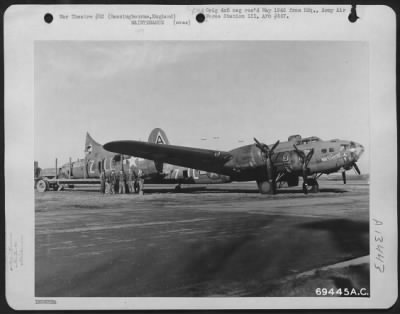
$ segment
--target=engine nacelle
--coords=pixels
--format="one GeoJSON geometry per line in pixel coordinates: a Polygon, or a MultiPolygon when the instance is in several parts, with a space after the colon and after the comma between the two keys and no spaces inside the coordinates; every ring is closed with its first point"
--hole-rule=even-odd
{"type": "Polygon", "coordinates": [[[300,171],[302,170],[302,164],[303,164],[302,160],[299,156],[295,151],[287,151],[285,152],[280,152],[275,155],[272,159],[273,159],[273,163],[277,170],[280,171],[285,171],[289,173],[300,171]]]}

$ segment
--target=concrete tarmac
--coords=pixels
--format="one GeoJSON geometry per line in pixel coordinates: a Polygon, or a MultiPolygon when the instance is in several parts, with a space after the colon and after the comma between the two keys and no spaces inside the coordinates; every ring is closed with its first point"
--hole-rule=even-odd
{"type": "Polygon", "coordinates": [[[145,195],[101,195],[96,188],[85,187],[70,191],[35,193],[36,236],[35,241],[35,296],[40,297],[164,297],[245,296],[314,296],[316,288],[361,287],[369,288],[369,274],[368,265],[356,266],[327,273],[312,270],[369,255],[369,185],[365,182],[353,181],[344,186],[341,182],[320,181],[321,193],[303,195],[300,187],[279,190],[279,194],[273,196],[259,195],[254,183],[241,183],[185,188],[179,193],[172,192],[171,186],[145,186],[145,195]],[[297,276],[311,271],[313,275],[306,280],[297,276]]]}

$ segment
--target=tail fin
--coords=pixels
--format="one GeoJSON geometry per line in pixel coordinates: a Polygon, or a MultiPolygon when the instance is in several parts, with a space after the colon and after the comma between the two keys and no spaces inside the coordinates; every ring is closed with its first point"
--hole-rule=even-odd
{"type": "Polygon", "coordinates": [[[84,152],[87,154],[91,154],[97,152],[101,152],[104,150],[101,144],[100,144],[93,139],[87,131],[86,137],[85,146],[84,152]]]}
{"type": "Polygon", "coordinates": [[[149,143],[162,144],[170,144],[168,139],[164,131],[160,128],[157,128],[153,129],[149,136],[148,141],[149,143]]]}

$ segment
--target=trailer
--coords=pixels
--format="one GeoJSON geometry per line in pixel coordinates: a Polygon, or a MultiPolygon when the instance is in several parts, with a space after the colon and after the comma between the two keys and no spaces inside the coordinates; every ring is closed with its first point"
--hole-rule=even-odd
{"type": "MultiPolygon", "coordinates": [[[[59,191],[63,190],[66,186],[73,189],[75,185],[91,185],[100,184],[101,182],[99,178],[81,178],[75,178],[71,177],[70,172],[68,177],[60,177],[59,169],[57,163],[57,158],[55,161],[55,168],[47,168],[43,169],[39,168],[37,160],[34,163],[34,186],[38,192],[44,192],[52,190],[55,191],[59,191]]],[[[73,165],[70,157],[69,166],[72,170],[73,165]]]]}
{"type": "Polygon", "coordinates": [[[40,192],[45,192],[51,190],[55,191],[59,191],[63,190],[67,185],[70,188],[74,188],[75,185],[89,185],[100,184],[100,180],[98,179],[63,179],[43,177],[38,177],[40,178],[35,179],[35,186],[37,191],[40,192]]]}

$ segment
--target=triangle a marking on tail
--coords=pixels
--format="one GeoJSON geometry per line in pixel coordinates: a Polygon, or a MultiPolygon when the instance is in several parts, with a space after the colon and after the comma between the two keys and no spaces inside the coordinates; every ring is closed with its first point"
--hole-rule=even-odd
{"type": "Polygon", "coordinates": [[[158,132],[155,143],[158,144],[165,144],[166,142],[162,136],[160,132],[158,132]]]}

